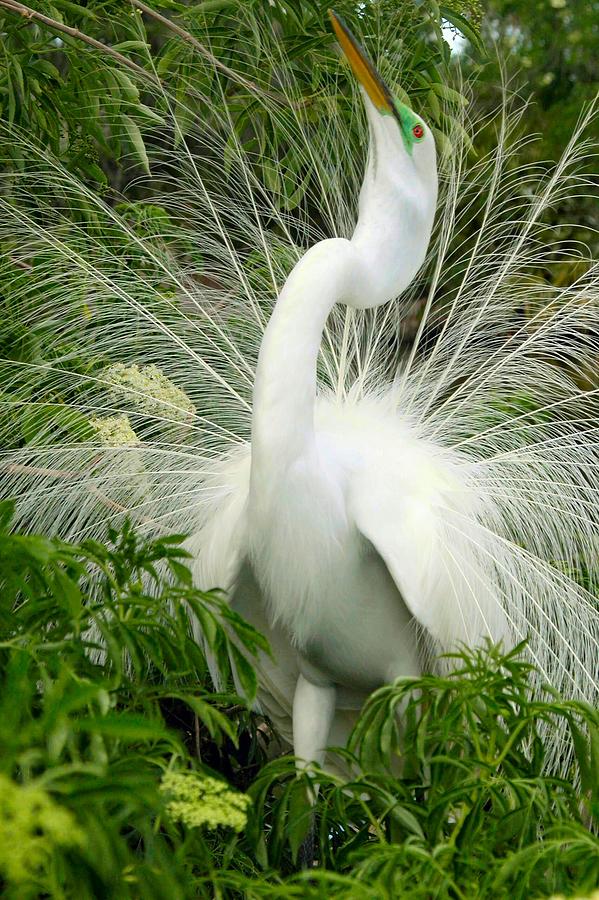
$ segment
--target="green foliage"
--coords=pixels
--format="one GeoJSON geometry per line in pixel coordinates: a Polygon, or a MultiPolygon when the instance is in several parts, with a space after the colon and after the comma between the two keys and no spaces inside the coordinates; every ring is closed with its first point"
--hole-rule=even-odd
{"type": "MultiPolygon", "coordinates": [[[[266,644],[262,638],[234,615],[217,595],[202,594],[193,589],[178,535],[153,542],[141,542],[128,526],[111,534],[108,547],[88,540],[76,546],[40,537],[9,534],[11,504],[3,503],[0,542],[0,577],[2,585],[0,616],[0,765],[3,779],[1,873],[6,882],[6,896],[149,897],[184,897],[183,872],[170,864],[185,845],[188,857],[207,862],[213,852],[197,827],[184,835],[169,816],[161,786],[165,772],[188,774],[198,767],[180,734],[168,724],[169,709],[187,709],[211,743],[237,742],[237,723],[232,710],[241,702],[232,694],[215,695],[207,686],[205,654],[190,630],[190,614],[201,627],[204,641],[227,684],[232,640],[242,644],[250,654],[266,644]],[[29,846],[32,852],[25,859],[9,849],[29,846]]],[[[252,669],[246,665],[244,687],[250,697],[255,689],[252,669]]]]}
{"type": "MultiPolygon", "coordinates": [[[[482,64],[480,60],[474,67],[482,77],[477,79],[476,104],[483,109],[492,109],[498,104],[498,85],[506,81],[529,102],[524,121],[526,135],[539,134],[540,140],[525,140],[520,149],[520,160],[543,163],[557,160],[575,131],[583,109],[596,102],[599,92],[599,73],[596,60],[596,50],[599,40],[599,6],[595,0],[587,3],[580,0],[487,0],[481,31],[485,44],[495,49],[482,64]]],[[[562,236],[586,243],[596,252],[598,219],[595,191],[590,187],[563,201],[550,220],[560,224],[562,236]]],[[[573,283],[581,272],[570,262],[552,266],[551,272],[543,271],[541,275],[559,286],[573,283]]],[[[493,144],[494,135],[482,134],[478,144],[482,150],[493,144]]],[[[586,168],[592,179],[597,168],[594,155],[586,168]]]]}
{"type": "MultiPolygon", "coordinates": [[[[319,796],[312,807],[312,772],[296,773],[291,756],[265,764],[254,743],[257,733],[243,702],[232,694],[215,694],[208,686],[205,653],[190,629],[190,616],[199,623],[206,646],[227,685],[233,642],[251,659],[266,643],[216,596],[194,590],[179,536],[144,542],[127,525],[111,534],[107,545],[85,540],[78,545],[10,532],[11,504],[1,504],[0,563],[0,872],[6,897],[261,897],[356,897],[523,898],[590,889],[599,877],[599,844],[589,828],[599,811],[596,777],[599,751],[599,716],[582,704],[532,700],[529,685],[530,668],[518,655],[493,648],[456,655],[452,674],[400,680],[377,691],[366,704],[347,750],[337,754],[344,778],[318,771],[319,796]],[[544,739],[566,719],[576,748],[569,781],[553,778],[545,768],[544,739]],[[315,814],[321,867],[297,873],[298,854],[315,814]],[[250,770],[232,765],[243,744],[250,770]],[[242,794],[215,775],[219,770],[249,794],[242,794]]],[[[249,697],[256,690],[253,669],[235,650],[239,676],[249,697]]]]}
{"type": "MultiPolygon", "coordinates": [[[[355,886],[346,892],[320,874],[335,896],[364,897],[513,898],[547,897],[553,893],[591,890],[599,881],[599,842],[589,829],[599,812],[596,772],[599,761],[599,714],[585,705],[558,700],[533,701],[529,684],[530,666],[520,658],[521,646],[504,655],[497,647],[456,654],[451,675],[401,679],[376,691],[365,706],[343,758],[352,778],[348,784],[319,773],[320,795],[316,808],[321,855],[327,869],[352,877],[355,886]],[[576,747],[569,781],[553,777],[546,768],[545,739],[566,719],[576,747]]],[[[265,767],[250,791],[266,821],[253,824],[251,834],[271,866],[289,866],[310,823],[304,776],[296,776],[283,760],[265,767]]]]}
{"type": "MultiPolygon", "coordinates": [[[[583,105],[596,97],[599,86],[599,76],[596,63],[596,49],[599,39],[599,7],[597,2],[582,3],[577,0],[490,0],[486,5],[486,19],[484,30],[498,42],[502,58],[515,73],[517,81],[526,82],[527,90],[534,92],[535,104],[530,108],[531,130],[543,131],[543,158],[556,158],[571,136],[583,105]]],[[[496,71],[489,72],[489,81],[496,80],[496,71]]]]}
{"type": "MultiPolygon", "coordinates": [[[[75,34],[87,35],[116,49],[126,37],[136,37],[136,21],[129,8],[123,7],[120,15],[115,16],[116,5],[103,0],[87,4],[58,0],[33,4],[34,10],[44,16],[44,20],[22,14],[10,4],[0,4],[0,18],[3,34],[3,58],[0,64],[0,114],[12,125],[23,127],[32,141],[48,147],[55,155],[64,159],[72,169],[101,189],[107,188],[109,177],[102,167],[102,162],[117,159],[126,151],[141,152],[139,127],[130,118],[131,113],[138,116],[140,108],[140,92],[129,77],[114,64],[114,56],[104,59],[75,34]]],[[[22,164],[22,160],[15,156],[12,164],[18,169],[22,164]]]]}
{"type": "MultiPolygon", "coordinates": [[[[263,640],[216,597],[193,590],[179,536],[145,543],[126,525],[106,546],[87,540],[76,546],[47,538],[9,534],[11,505],[1,504],[0,733],[2,841],[0,868],[7,896],[149,897],[210,896],[215,888],[225,896],[259,896],[276,885],[281,896],[320,896],[323,889],[337,897],[372,896],[468,896],[517,897],[590,887],[599,875],[599,850],[586,826],[599,809],[595,774],[599,749],[598,715],[578,703],[532,701],[528,685],[529,668],[514,651],[504,656],[496,649],[458,655],[453,675],[401,680],[376,692],[366,706],[343,760],[351,776],[349,783],[319,772],[320,792],[315,808],[323,867],[312,875],[292,875],[312,814],[309,773],[296,774],[290,757],[265,765],[249,789],[253,803],[199,770],[197,757],[168,716],[173,701],[190,711],[203,730],[202,755],[242,736],[238,697],[213,694],[207,687],[205,655],[189,628],[191,612],[226,682],[233,638],[251,654],[266,648],[263,640]],[[550,777],[544,770],[543,736],[562,718],[567,718],[575,744],[571,783],[550,777]],[[402,708],[405,725],[400,729],[396,712],[402,708]]],[[[241,670],[245,690],[251,695],[256,686],[247,663],[241,670]]]]}

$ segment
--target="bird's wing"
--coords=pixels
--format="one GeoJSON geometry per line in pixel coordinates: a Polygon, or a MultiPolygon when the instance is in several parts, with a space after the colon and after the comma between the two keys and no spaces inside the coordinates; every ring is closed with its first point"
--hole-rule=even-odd
{"type": "Polygon", "coordinates": [[[488,635],[495,642],[509,637],[501,602],[494,592],[485,534],[470,506],[471,493],[443,460],[427,453],[425,445],[420,452],[405,456],[402,466],[389,466],[379,459],[363,467],[353,480],[349,495],[350,512],[359,531],[373,545],[384,561],[406,605],[415,618],[437,642],[442,650],[454,649],[460,643],[475,644],[488,635]]]}

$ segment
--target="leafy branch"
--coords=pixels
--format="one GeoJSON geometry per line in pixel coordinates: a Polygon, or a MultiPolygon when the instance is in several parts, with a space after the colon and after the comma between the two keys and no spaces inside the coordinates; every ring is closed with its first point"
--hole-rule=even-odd
{"type": "Polygon", "coordinates": [[[258,86],[255,82],[245,78],[218,59],[210,50],[188,31],[139,0],[130,0],[132,6],[153,19],[191,45],[216,69],[251,92],[269,97],[285,105],[302,106],[309,101],[304,101],[300,104],[291,102],[289,98],[277,92],[273,92],[258,86]]]}
{"type": "Polygon", "coordinates": [[[76,28],[62,23],[15,0],[0,0],[0,7],[19,15],[29,20],[37,21],[58,32],[85,43],[112,58],[120,64],[134,72],[139,76],[156,84],[160,84],[159,79],[153,74],[137,64],[118,51],[76,28]]]}
{"type": "MultiPolygon", "coordinates": [[[[40,22],[53,30],[85,43],[109,57],[145,80],[159,86],[161,85],[160,79],[154,74],[136,63],[117,50],[75,27],[70,26],[15,0],[0,0],[0,7],[19,15],[26,19],[40,22]]],[[[282,94],[259,87],[255,82],[245,78],[222,62],[203,44],[188,31],[139,0],[130,0],[133,7],[153,19],[191,45],[216,69],[251,92],[269,97],[285,105],[301,106],[309,102],[296,103],[282,94]]]]}

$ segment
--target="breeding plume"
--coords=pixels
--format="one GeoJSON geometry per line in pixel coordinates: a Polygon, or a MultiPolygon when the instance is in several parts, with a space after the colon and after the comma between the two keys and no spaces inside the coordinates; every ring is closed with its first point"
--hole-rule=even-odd
{"type": "Polygon", "coordinates": [[[23,388],[23,406],[45,412],[35,440],[5,463],[5,492],[20,495],[19,515],[30,527],[72,536],[101,533],[107,521],[129,513],[141,528],[187,531],[200,587],[227,589],[233,606],[268,636],[275,656],[260,660],[260,703],[303,760],[323,761],[326,746],[341,743],[369,691],[398,676],[419,674],[437,652],[490,639],[508,644],[524,639],[543,680],[569,696],[594,699],[597,687],[597,609],[587,581],[595,563],[599,464],[595,380],[599,286],[596,264],[584,260],[565,289],[531,275],[578,248],[560,248],[543,217],[562,198],[586,189],[578,168],[588,152],[582,124],[552,171],[514,168],[511,146],[516,118],[501,110],[497,150],[473,163],[456,141],[443,158],[441,203],[435,141],[427,123],[393,95],[341,20],[331,16],[337,37],[361,87],[369,148],[359,199],[352,190],[361,161],[348,158],[340,124],[331,122],[307,142],[300,109],[288,136],[313,177],[310,199],[320,215],[282,214],[258,178],[247,150],[228,136],[220,194],[215,194],[214,149],[223,145],[221,120],[192,145],[179,138],[170,154],[160,147],[160,186],[171,191],[150,205],[110,207],[22,139],[30,163],[3,208],[2,228],[16,239],[14,259],[26,266],[35,258],[36,283],[15,274],[14,293],[39,314],[41,288],[45,321],[60,319],[61,340],[32,359],[7,361],[5,368],[23,388]],[[402,324],[417,310],[419,324],[406,344],[402,324]],[[155,217],[163,229],[139,233],[155,217]],[[98,221],[113,240],[99,241],[98,221]]]}

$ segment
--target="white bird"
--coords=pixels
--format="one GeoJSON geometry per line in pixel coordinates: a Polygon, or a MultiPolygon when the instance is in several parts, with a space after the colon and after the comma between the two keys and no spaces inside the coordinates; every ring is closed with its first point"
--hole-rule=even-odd
{"type": "MultiPolygon", "coordinates": [[[[277,301],[261,345],[254,391],[250,465],[232,500],[241,511],[235,524],[234,551],[244,571],[232,590],[234,607],[262,628],[277,629],[278,658],[285,657],[293,687],[293,747],[297,758],[323,763],[336,710],[358,709],[370,691],[398,676],[420,674],[421,660],[414,620],[445,641],[458,636],[474,641],[486,632],[499,639],[497,606],[486,611],[468,603],[465,615],[459,607],[463,584],[437,536],[445,507],[469,511],[471,495],[452,458],[422,441],[394,410],[387,396],[336,405],[317,398],[316,368],[324,326],[335,303],[358,309],[377,307],[394,299],[408,286],[424,262],[435,215],[438,185],[434,136],[423,121],[391,95],[342,22],[332,16],[337,35],[362,84],[371,137],[371,150],[360,196],[357,226],[351,239],[327,239],[313,246],[293,269],[277,301]]],[[[210,546],[210,531],[201,538],[210,546]]]]}
{"type": "Polygon", "coordinates": [[[351,239],[326,239],[313,246],[295,266],[280,293],[260,347],[254,387],[251,444],[218,474],[218,493],[228,499],[210,512],[196,542],[202,584],[221,583],[225,570],[233,607],[269,637],[276,653],[274,666],[265,657],[261,664],[263,705],[284,731],[292,710],[292,745],[299,760],[324,763],[326,747],[343,742],[353,718],[371,691],[399,676],[416,676],[430,656],[430,636],[442,650],[455,649],[460,642],[473,646],[487,638],[510,646],[518,635],[489,575],[489,544],[482,522],[493,515],[493,499],[480,498],[470,458],[422,437],[399,407],[397,385],[379,386],[375,393],[339,402],[317,392],[317,364],[324,327],[335,304],[366,310],[391,302],[409,286],[425,260],[435,216],[438,188],[435,142],[429,126],[406,105],[395,99],[343,21],[330,13],[338,39],[361,85],[370,131],[370,152],[360,196],[357,224],[351,239]],[[204,558],[218,565],[201,570],[204,558]]]}
{"type": "MultiPolygon", "coordinates": [[[[326,746],[342,744],[361,704],[372,689],[398,676],[418,674],[436,652],[489,637],[510,644],[527,636],[540,683],[591,701],[597,696],[598,618],[595,599],[574,570],[595,563],[599,466],[596,387],[583,392],[574,379],[596,362],[599,279],[593,263],[565,290],[528,277],[554,251],[542,218],[555,199],[582,188],[575,170],[585,151],[581,126],[552,174],[507,167],[512,119],[504,114],[497,152],[467,168],[457,146],[445,172],[445,191],[427,275],[429,294],[413,347],[398,368],[387,352],[429,250],[439,189],[435,143],[429,125],[392,95],[340,18],[332,17],[337,37],[361,85],[371,146],[352,234],[343,200],[352,167],[333,120],[305,146],[302,121],[287,139],[321,183],[320,217],[338,237],[317,241],[295,264],[264,327],[272,289],[298,253],[287,220],[266,196],[243,146],[221,140],[218,108],[214,133],[206,122],[191,151],[181,139],[172,155],[172,194],[157,201],[168,211],[164,243],[139,234],[139,220],[109,205],[19,135],[27,165],[0,202],[0,236],[10,240],[16,262],[36,261],[34,280],[15,270],[13,301],[52,344],[30,358],[4,360],[39,431],[4,467],[2,493],[19,496],[19,520],[32,529],[69,536],[102,535],[106,520],[129,512],[142,528],[187,531],[198,585],[227,589],[234,607],[268,636],[275,654],[259,659],[260,702],[301,760],[323,762],[326,746]],[[201,250],[207,284],[200,286],[187,256],[176,257],[180,235],[201,250]],[[482,228],[460,257],[455,240],[474,209],[482,228]],[[220,196],[214,162],[219,146],[233,168],[222,175],[220,196]],[[434,299],[444,312],[422,349],[434,299]]],[[[551,760],[566,770],[569,754],[556,744],[551,760]]],[[[169,161],[160,147],[160,183],[164,186],[169,161]]]]}

